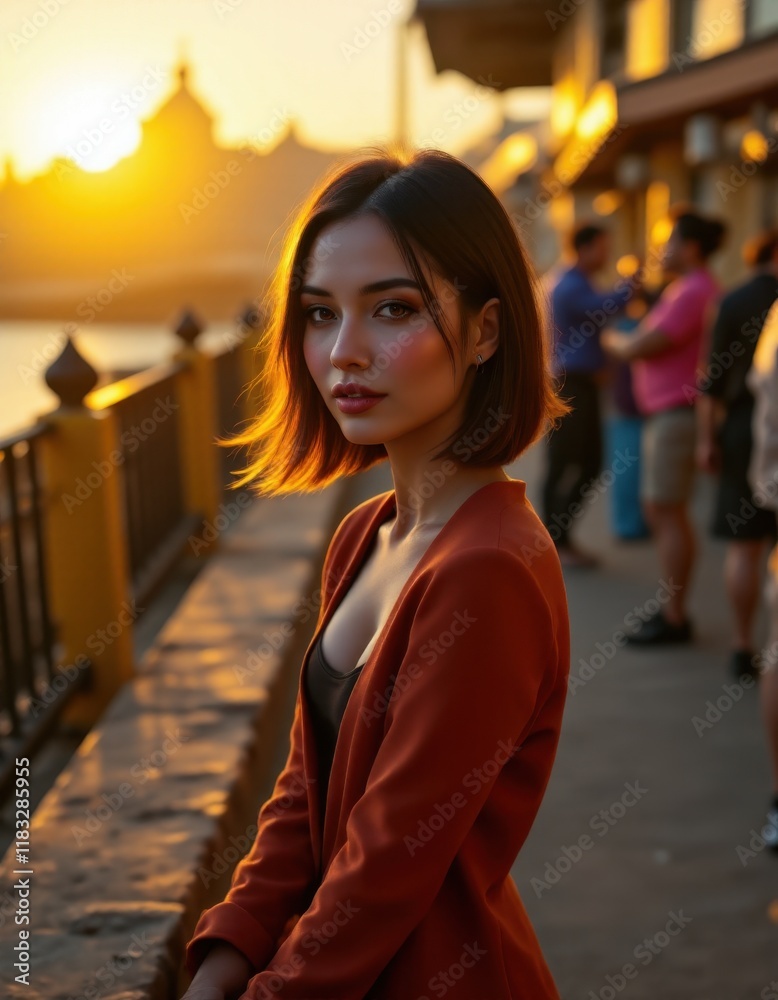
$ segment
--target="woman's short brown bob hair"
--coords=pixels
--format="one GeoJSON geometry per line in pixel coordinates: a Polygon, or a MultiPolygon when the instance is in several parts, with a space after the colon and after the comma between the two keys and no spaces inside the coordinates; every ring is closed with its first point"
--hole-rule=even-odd
{"type": "Polygon", "coordinates": [[[474,380],[464,421],[434,458],[472,466],[501,466],[511,463],[570,408],[557,394],[551,367],[546,302],[533,266],[504,206],[477,173],[457,158],[439,149],[416,149],[396,144],[379,144],[363,147],[355,158],[333,165],[301,206],[287,234],[279,263],[274,273],[265,310],[267,321],[256,347],[262,366],[250,388],[258,388],[264,407],[245,430],[218,442],[226,446],[247,445],[249,462],[231,488],[249,483],[262,496],[319,490],[340,477],[368,469],[388,457],[384,444],[361,445],[347,441],[309,373],[303,354],[305,319],[299,295],[315,242],[325,227],[370,212],[386,226],[422,292],[424,303],[445,342],[452,364],[457,346],[463,359],[467,354],[467,320],[491,297],[499,298],[500,341],[497,348],[474,380]],[[441,308],[419,264],[419,252],[428,268],[453,284],[459,293],[461,326],[458,346],[441,326],[441,308]]]}

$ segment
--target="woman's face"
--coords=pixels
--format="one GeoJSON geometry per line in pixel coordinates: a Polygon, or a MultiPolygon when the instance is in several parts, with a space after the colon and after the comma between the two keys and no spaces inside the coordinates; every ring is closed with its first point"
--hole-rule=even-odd
{"type": "MultiPolygon", "coordinates": [[[[303,352],[312,377],[347,440],[357,444],[397,443],[411,435],[421,448],[433,448],[456,429],[464,415],[466,401],[475,368],[457,360],[454,372],[442,336],[425,307],[420,291],[388,231],[375,216],[367,215],[326,227],[314,245],[309,258],[311,262],[300,290],[300,303],[305,316],[303,352]],[[332,394],[334,385],[351,381],[381,396],[373,405],[338,399],[332,394]]],[[[457,288],[437,275],[426,273],[442,313],[443,325],[455,339],[459,337],[460,305],[457,288]]],[[[479,346],[484,362],[492,351],[479,346]]]]}

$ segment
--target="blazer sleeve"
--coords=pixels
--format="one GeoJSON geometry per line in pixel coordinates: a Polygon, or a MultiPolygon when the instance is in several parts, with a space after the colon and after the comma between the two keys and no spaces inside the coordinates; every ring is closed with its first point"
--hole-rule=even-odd
{"type": "MultiPolygon", "coordinates": [[[[287,760],[270,797],[259,810],[256,836],[250,851],[237,865],[224,900],[202,911],[190,939],[185,945],[184,966],[193,977],[216,938],[227,941],[243,953],[256,968],[262,968],[275,951],[278,939],[292,915],[300,912],[307,906],[316,874],[312,851],[307,786],[303,762],[303,745],[301,692],[298,688],[287,760]]],[[[329,545],[322,570],[322,602],[319,614],[319,622],[337,580],[347,515],[338,527],[329,545]]]]}
{"type": "MultiPolygon", "coordinates": [[[[430,579],[415,612],[406,650],[396,672],[395,687],[399,693],[388,702],[382,740],[364,791],[347,818],[346,842],[333,858],[310,904],[267,967],[249,981],[241,1000],[270,996],[303,1000],[361,1000],[433,903],[447,872],[507,760],[529,734],[542,707],[560,679],[558,640],[560,627],[535,575],[513,551],[486,548],[453,553],[430,579]],[[416,849],[419,823],[438,816],[435,805],[457,802],[454,813],[422,849],[416,849]],[[473,781],[474,770],[491,766],[473,781]]],[[[527,795],[528,827],[535,815],[527,795]]]]}

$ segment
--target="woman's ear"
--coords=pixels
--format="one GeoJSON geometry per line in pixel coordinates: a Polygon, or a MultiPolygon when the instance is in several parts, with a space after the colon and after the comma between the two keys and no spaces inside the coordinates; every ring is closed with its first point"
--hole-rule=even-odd
{"type": "Polygon", "coordinates": [[[475,337],[472,350],[474,355],[481,353],[483,361],[487,360],[496,350],[499,345],[500,329],[500,302],[498,298],[491,298],[482,306],[474,320],[475,337]]]}

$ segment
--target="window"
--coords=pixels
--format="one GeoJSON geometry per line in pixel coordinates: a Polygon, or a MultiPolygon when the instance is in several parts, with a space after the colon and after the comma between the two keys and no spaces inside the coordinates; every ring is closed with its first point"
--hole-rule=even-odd
{"type": "Polygon", "coordinates": [[[626,23],[626,10],[623,0],[601,0],[601,44],[600,77],[610,77],[622,73],[625,66],[626,23]]]}
{"type": "Polygon", "coordinates": [[[747,14],[748,22],[747,29],[749,36],[756,36],[778,30],[778,4],[773,0],[751,0],[747,8],[747,14]]]}
{"type": "MultiPolygon", "coordinates": [[[[672,12],[672,47],[674,52],[698,60],[703,60],[737,47],[743,42],[745,31],[745,17],[743,0],[674,0],[672,12]]],[[[766,0],[770,5],[774,6],[774,0],[766,0]]]]}

